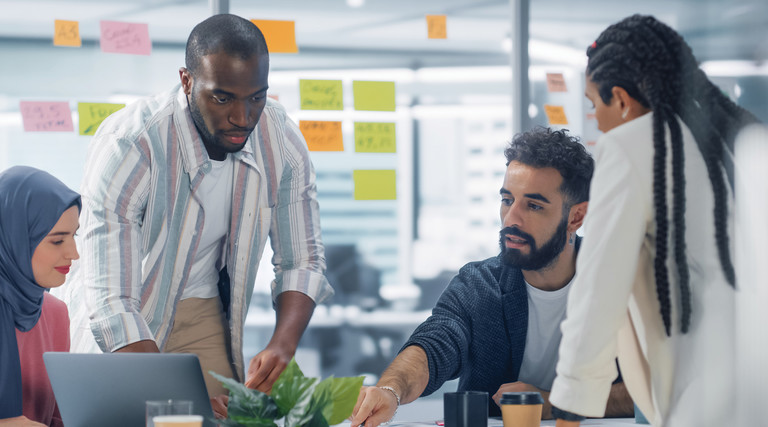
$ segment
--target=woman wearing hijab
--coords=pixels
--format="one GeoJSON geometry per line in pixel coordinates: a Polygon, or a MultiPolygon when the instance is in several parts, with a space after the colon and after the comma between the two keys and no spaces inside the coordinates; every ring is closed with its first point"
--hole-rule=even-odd
{"type": "Polygon", "coordinates": [[[596,164],[590,192],[590,209],[585,221],[585,236],[577,263],[577,276],[570,292],[555,381],[550,397],[558,426],[577,425],[581,416],[601,416],[616,369],[613,361],[617,354],[625,384],[636,404],[654,426],[732,426],[737,396],[735,361],[735,297],[738,286],[734,269],[732,244],[734,188],[732,155],[737,134],[756,118],[726,97],[704,74],[685,40],[671,28],[652,17],[635,15],[607,28],[587,50],[586,96],[593,102],[599,129],[604,132],[597,143],[596,164]]]}
{"type": "Polygon", "coordinates": [[[47,351],[69,351],[69,322],[65,304],[45,291],[63,284],[72,261],[79,258],[74,241],[81,205],[80,196],[50,174],[32,167],[16,166],[0,173],[0,386],[0,425],[28,426],[49,425],[61,425],[56,404],[43,362],[42,354],[47,351]]]}

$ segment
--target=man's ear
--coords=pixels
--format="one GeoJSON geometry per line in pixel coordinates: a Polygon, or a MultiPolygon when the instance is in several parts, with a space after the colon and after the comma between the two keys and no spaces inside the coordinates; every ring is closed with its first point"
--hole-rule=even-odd
{"type": "Polygon", "coordinates": [[[179,68],[179,73],[182,87],[185,94],[189,96],[191,93],[193,81],[193,77],[188,69],[184,67],[179,68]]]}
{"type": "Polygon", "coordinates": [[[588,201],[583,201],[585,202],[578,203],[571,206],[569,213],[567,231],[572,233],[579,229],[582,225],[586,216],[588,207],[588,201]]]}

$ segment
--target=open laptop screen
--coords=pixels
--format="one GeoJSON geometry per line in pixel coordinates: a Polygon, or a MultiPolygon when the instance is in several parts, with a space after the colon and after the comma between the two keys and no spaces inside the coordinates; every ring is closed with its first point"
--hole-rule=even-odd
{"type": "Polygon", "coordinates": [[[140,427],[145,425],[145,402],[149,400],[162,400],[173,399],[193,401],[193,412],[204,417],[204,427],[214,427],[213,423],[209,421],[213,416],[198,357],[193,354],[144,353],[106,353],[94,354],[47,352],[43,356],[50,381],[57,401],[64,425],[68,427],[89,427],[109,425],[115,427],[140,427]]]}

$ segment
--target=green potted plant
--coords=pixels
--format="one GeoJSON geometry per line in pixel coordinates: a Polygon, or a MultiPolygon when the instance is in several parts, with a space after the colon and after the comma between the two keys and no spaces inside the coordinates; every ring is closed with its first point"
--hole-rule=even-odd
{"type": "Polygon", "coordinates": [[[221,426],[228,427],[277,427],[276,420],[283,418],[283,427],[325,427],[341,423],[351,415],[362,385],[363,377],[330,377],[320,381],[316,378],[306,378],[293,358],[274,384],[270,395],[247,388],[237,381],[209,372],[216,378],[230,391],[227,418],[223,420],[212,420],[221,426]]]}

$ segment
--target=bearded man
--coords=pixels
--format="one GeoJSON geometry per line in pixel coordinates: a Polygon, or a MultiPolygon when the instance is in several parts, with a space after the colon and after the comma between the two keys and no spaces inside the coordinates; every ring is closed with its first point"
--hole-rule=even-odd
{"type": "MultiPolygon", "coordinates": [[[[439,299],[430,317],[416,329],[374,387],[365,387],[361,390],[350,424],[374,427],[391,420],[398,406],[434,392],[448,380],[459,378],[458,391],[486,391],[489,395],[489,416],[500,416],[499,400],[504,392],[537,391],[545,400],[541,418],[552,418],[548,395],[554,379],[561,334],[559,326],[565,316],[568,292],[575,273],[576,258],[581,240],[576,234],[587,212],[590,182],[595,163],[578,139],[563,131],[538,128],[516,135],[505,150],[507,169],[501,191],[500,214],[502,226],[500,237],[501,252],[498,256],[465,265],[451,281],[439,299]]],[[[632,401],[619,378],[613,385],[605,416],[632,416],[632,401]]]]}

